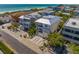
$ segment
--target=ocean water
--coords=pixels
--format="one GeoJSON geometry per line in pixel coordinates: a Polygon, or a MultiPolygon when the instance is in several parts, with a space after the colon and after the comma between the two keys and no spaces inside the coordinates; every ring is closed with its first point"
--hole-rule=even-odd
{"type": "Polygon", "coordinates": [[[51,6],[57,6],[59,4],[0,4],[0,13],[3,12],[8,12],[19,11],[26,10],[34,8],[45,8],[51,6]]]}

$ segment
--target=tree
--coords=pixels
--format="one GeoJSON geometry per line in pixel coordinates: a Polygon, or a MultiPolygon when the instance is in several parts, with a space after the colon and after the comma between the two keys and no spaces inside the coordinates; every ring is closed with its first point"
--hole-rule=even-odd
{"type": "Polygon", "coordinates": [[[76,14],[74,12],[70,12],[70,17],[72,17],[76,14]]]}
{"type": "Polygon", "coordinates": [[[69,14],[71,15],[64,15],[62,11],[60,12],[56,12],[55,15],[58,16],[62,17],[61,21],[62,20],[65,22],[71,17],[75,14],[73,12],[69,14]]]}
{"type": "Polygon", "coordinates": [[[49,34],[48,37],[48,44],[51,46],[58,47],[62,47],[64,45],[64,41],[62,36],[58,33],[51,33],[53,34],[49,34]]]}
{"type": "Polygon", "coordinates": [[[53,33],[49,35],[48,36],[48,45],[54,50],[52,51],[58,54],[68,53],[67,52],[66,47],[64,43],[65,43],[63,37],[63,36],[58,33],[53,33]]]}
{"type": "Polygon", "coordinates": [[[36,25],[33,23],[32,23],[30,28],[28,30],[28,34],[31,36],[29,37],[33,37],[36,33],[36,25]]]}
{"type": "Polygon", "coordinates": [[[19,24],[15,22],[13,22],[12,24],[11,22],[11,27],[13,30],[17,30],[17,29],[19,26],[19,24]]]}
{"type": "Polygon", "coordinates": [[[62,22],[64,21],[60,22],[59,27],[60,29],[63,28],[64,22],[62,22]]]}
{"type": "Polygon", "coordinates": [[[62,19],[65,23],[70,17],[71,16],[63,15],[62,18],[62,19]]]}
{"type": "Polygon", "coordinates": [[[19,24],[17,22],[13,22],[12,24],[13,26],[18,28],[19,24]]]}
{"type": "Polygon", "coordinates": [[[69,51],[70,53],[79,54],[79,45],[73,44],[75,43],[70,43],[68,46],[69,51]]]}

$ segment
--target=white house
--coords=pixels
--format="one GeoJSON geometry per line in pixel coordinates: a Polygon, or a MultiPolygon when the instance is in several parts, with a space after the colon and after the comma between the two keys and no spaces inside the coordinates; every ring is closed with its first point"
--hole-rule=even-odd
{"type": "Polygon", "coordinates": [[[38,19],[35,21],[36,23],[37,30],[37,34],[43,37],[45,37],[50,33],[52,33],[57,30],[57,28],[60,22],[60,17],[56,16],[48,15],[50,16],[43,16],[42,18],[38,19]]]}
{"type": "Polygon", "coordinates": [[[67,40],[78,43],[79,45],[79,18],[70,18],[65,24],[63,30],[62,29],[62,34],[66,40],[67,40]]]}
{"type": "Polygon", "coordinates": [[[19,22],[21,24],[21,29],[23,29],[23,30],[28,30],[29,27],[31,26],[31,22],[36,20],[44,16],[44,15],[49,15],[54,13],[54,11],[51,10],[49,11],[49,9],[44,9],[44,10],[41,10],[37,12],[35,12],[27,15],[23,15],[19,17],[20,21],[19,22]],[[39,14],[40,11],[42,14],[39,14]],[[44,14],[44,15],[41,15],[44,14]]]}

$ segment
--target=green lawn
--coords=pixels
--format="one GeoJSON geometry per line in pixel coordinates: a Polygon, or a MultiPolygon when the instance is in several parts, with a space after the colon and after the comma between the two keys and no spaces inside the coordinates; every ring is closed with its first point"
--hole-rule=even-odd
{"type": "Polygon", "coordinates": [[[6,45],[1,42],[0,43],[0,50],[5,54],[13,54],[13,53],[6,45]]]}

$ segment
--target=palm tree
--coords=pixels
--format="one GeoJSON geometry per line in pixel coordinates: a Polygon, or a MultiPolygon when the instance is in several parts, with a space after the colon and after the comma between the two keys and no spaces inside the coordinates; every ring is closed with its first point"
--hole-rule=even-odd
{"type": "Polygon", "coordinates": [[[11,22],[11,27],[13,30],[17,30],[17,29],[19,26],[19,24],[15,22],[13,22],[12,24],[11,22]]]}
{"type": "Polygon", "coordinates": [[[79,54],[79,45],[73,44],[75,43],[70,43],[68,46],[69,51],[70,53],[79,54]]]}
{"type": "Polygon", "coordinates": [[[31,36],[29,37],[33,37],[36,33],[36,25],[33,23],[32,23],[30,28],[28,30],[28,34],[31,36]]]}
{"type": "Polygon", "coordinates": [[[65,22],[61,21],[57,30],[59,30],[63,28],[64,24],[64,23],[65,22]]]}
{"type": "Polygon", "coordinates": [[[57,46],[60,47],[64,45],[64,41],[62,36],[58,33],[53,33],[49,35],[48,36],[48,43],[50,46],[57,47],[57,46]]]}
{"type": "Polygon", "coordinates": [[[58,33],[53,33],[49,35],[48,36],[48,45],[52,50],[53,52],[59,54],[57,53],[61,54],[59,53],[63,54],[61,53],[67,53],[66,50],[65,42],[64,41],[63,36],[58,33]]]}

